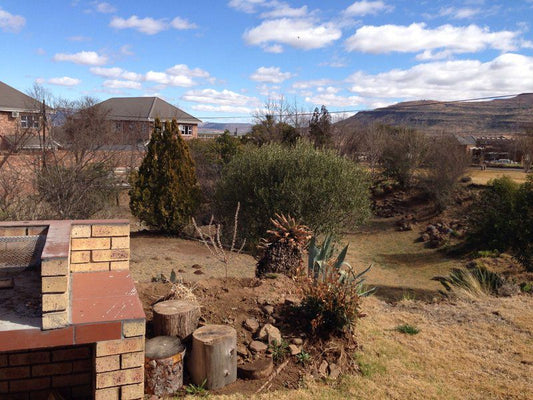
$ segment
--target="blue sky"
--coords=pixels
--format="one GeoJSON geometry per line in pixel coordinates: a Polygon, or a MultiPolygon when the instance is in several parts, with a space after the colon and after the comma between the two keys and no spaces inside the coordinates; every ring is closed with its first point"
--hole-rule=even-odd
{"type": "Polygon", "coordinates": [[[0,80],[25,92],[37,81],[57,96],[72,99],[89,96],[102,100],[117,96],[159,96],[200,118],[216,121],[216,117],[244,117],[251,115],[269,99],[281,97],[305,111],[324,104],[332,111],[369,109],[405,100],[433,99],[450,100],[533,92],[533,0],[394,1],[390,0],[343,1],[219,0],[174,1],[71,0],[23,1],[0,0],[0,80]]]}

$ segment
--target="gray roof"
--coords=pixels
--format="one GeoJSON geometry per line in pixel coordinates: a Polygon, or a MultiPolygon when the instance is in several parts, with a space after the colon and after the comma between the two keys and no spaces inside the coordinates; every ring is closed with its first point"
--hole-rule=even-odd
{"type": "Polygon", "coordinates": [[[0,111],[38,112],[40,109],[40,105],[38,101],[18,90],[0,81],[0,111]]]}
{"type": "Polygon", "coordinates": [[[473,136],[465,136],[455,135],[456,140],[462,145],[476,145],[476,138],[473,136]]]}
{"type": "Polygon", "coordinates": [[[157,118],[164,120],[176,119],[179,122],[196,124],[202,121],[189,114],[158,97],[115,97],[104,101],[98,104],[109,111],[108,119],[117,120],[153,120],[157,118]]]}

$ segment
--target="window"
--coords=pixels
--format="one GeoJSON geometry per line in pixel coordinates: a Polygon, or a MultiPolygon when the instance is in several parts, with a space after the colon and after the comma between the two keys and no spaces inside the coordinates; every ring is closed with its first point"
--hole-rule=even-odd
{"type": "Polygon", "coordinates": [[[180,133],[183,135],[192,135],[192,125],[179,125],[180,133]]]}
{"type": "Polygon", "coordinates": [[[39,128],[39,118],[38,116],[28,115],[21,115],[20,120],[20,124],[22,128],[39,128]]]}

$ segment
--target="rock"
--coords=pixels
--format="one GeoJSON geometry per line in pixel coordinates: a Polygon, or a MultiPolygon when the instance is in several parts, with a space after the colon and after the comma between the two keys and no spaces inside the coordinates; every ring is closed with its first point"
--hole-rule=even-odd
{"type": "Polygon", "coordinates": [[[265,305],[264,307],[263,305],[263,310],[266,314],[271,315],[272,315],[274,311],[274,307],[271,305],[265,305]]]}
{"type": "Polygon", "coordinates": [[[258,341],[252,341],[249,346],[249,348],[252,352],[257,353],[266,351],[268,347],[265,343],[258,341]]]}
{"type": "Polygon", "coordinates": [[[329,378],[336,380],[339,376],[341,374],[341,370],[338,365],[332,363],[332,364],[329,365],[329,378]]]}
{"type": "Polygon", "coordinates": [[[237,351],[238,355],[242,356],[243,357],[247,357],[248,355],[248,350],[244,344],[239,344],[237,347],[237,351]]]}
{"type": "Polygon", "coordinates": [[[198,275],[202,275],[205,273],[200,270],[196,270],[195,269],[194,274],[198,275]]]}
{"type": "Polygon", "coordinates": [[[190,267],[193,269],[201,269],[202,267],[202,266],[198,264],[195,264],[190,267]]]}
{"type": "Polygon", "coordinates": [[[238,374],[239,378],[244,379],[252,379],[254,380],[259,379],[263,379],[269,376],[273,371],[273,362],[272,358],[262,358],[254,361],[250,363],[247,363],[238,367],[238,374]]]}
{"type": "Polygon", "coordinates": [[[296,306],[300,304],[301,302],[298,298],[294,297],[286,297],[285,300],[285,304],[287,305],[296,306]]]}
{"type": "Polygon", "coordinates": [[[245,320],[243,326],[244,324],[245,329],[246,329],[251,332],[254,333],[259,329],[259,322],[254,318],[249,318],[245,320]]]}
{"type": "Polygon", "coordinates": [[[301,347],[294,344],[291,344],[288,346],[291,356],[294,356],[301,353],[301,347]]]}
{"type": "Polygon", "coordinates": [[[319,367],[318,371],[321,376],[326,377],[327,377],[328,367],[328,362],[325,360],[323,360],[319,367]]]}
{"type": "Polygon", "coordinates": [[[303,339],[299,338],[294,338],[291,340],[292,344],[301,346],[303,343],[303,339]]]}
{"type": "Polygon", "coordinates": [[[257,339],[265,341],[265,340],[270,344],[272,344],[275,340],[279,345],[282,341],[282,337],[280,332],[279,329],[274,326],[270,324],[265,324],[261,329],[257,335],[257,339]]]}
{"type": "Polygon", "coordinates": [[[420,238],[421,241],[424,242],[428,242],[430,239],[430,235],[427,233],[423,233],[420,238]]]}

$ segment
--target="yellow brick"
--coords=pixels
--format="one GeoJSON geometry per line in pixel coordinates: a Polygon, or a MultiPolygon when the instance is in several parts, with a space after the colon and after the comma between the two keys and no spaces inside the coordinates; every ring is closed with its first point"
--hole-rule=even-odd
{"type": "Polygon", "coordinates": [[[30,235],[41,235],[45,233],[47,229],[47,226],[36,226],[34,227],[28,227],[27,230],[27,234],[30,235]]]}
{"type": "Polygon", "coordinates": [[[57,311],[62,311],[67,309],[69,301],[67,292],[60,294],[42,294],[42,312],[57,311]]]}
{"type": "Polygon", "coordinates": [[[143,373],[144,372],[142,367],[138,368],[100,373],[96,374],[96,388],[98,389],[110,387],[114,386],[118,386],[131,384],[142,383],[144,378],[143,373]]]}
{"type": "Polygon", "coordinates": [[[72,251],[71,253],[70,262],[73,263],[86,263],[90,262],[90,255],[91,255],[90,251],[72,251]]]}
{"type": "Polygon", "coordinates": [[[117,236],[129,236],[130,232],[129,224],[113,224],[109,225],[92,225],[92,237],[117,236]]]}
{"type": "Polygon", "coordinates": [[[96,390],[94,400],[119,400],[119,387],[110,387],[112,388],[100,389],[96,390]]]}
{"type": "Polygon", "coordinates": [[[110,270],[128,270],[129,268],[129,261],[112,261],[110,264],[110,270]]]}
{"type": "Polygon", "coordinates": [[[98,357],[95,360],[95,369],[97,373],[118,370],[120,369],[120,355],[110,355],[112,356],[98,357]]]}
{"type": "Polygon", "coordinates": [[[5,236],[3,237],[18,236],[26,236],[26,228],[24,227],[1,227],[0,230],[0,237],[5,236]]]}
{"type": "Polygon", "coordinates": [[[71,238],[87,238],[91,236],[91,226],[89,225],[73,225],[71,231],[71,238]]]}
{"type": "Polygon", "coordinates": [[[144,397],[144,384],[142,383],[138,383],[138,384],[122,386],[121,389],[121,400],[128,400],[143,399],[144,397]]]}
{"type": "Polygon", "coordinates": [[[72,250],[82,250],[105,249],[110,249],[110,238],[80,238],[78,239],[72,239],[72,247],[71,245],[72,250]]]}
{"type": "Polygon", "coordinates": [[[57,258],[55,259],[48,259],[42,260],[41,267],[41,276],[48,276],[67,275],[68,271],[68,262],[66,258],[57,258]]]}
{"type": "Polygon", "coordinates": [[[136,352],[144,350],[144,337],[136,337],[134,338],[122,339],[107,341],[97,342],[96,347],[96,356],[98,357],[117,354],[128,353],[136,352]]]}
{"type": "Polygon", "coordinates": [[[54,312],[48,313],[43,314],[42,319],[42,329],[45,330],[54,329],[67,326],[69,324],[69,320],[67,311],[62,311],[58,312],[54,312]]]}
{"type": "Polygon", "coordinates": [[[66,292],[68,288],[68,276],[54,276],[52,277],[42,277],[42,293],[59,293],[66,292]]]}
{"type": "Polygon", "coordinates": [[[145,335],[145,329],[146,325],[145,320],[131,320],[127,321],[123,321],[123,333],[124,337],[129,337],[145,335]]]}
{"type": "Polygon", "coordinates": [[[71,267],[71,272],[92,272],[105,271],[109,271],[109,262],[96,262],[94,263],[88,263],[72,264],[71,267]]]}
{"type": "Polygon", "coordinates": [[[129,236],[124,236],[126,237],[113,237],[112,239],[112,243],[111,248],[114,249],[129,249],[130,245],[130,240],[129,236]]]}
{"type": "Polygon", "coordinates": [[[121,368],[124,369],[132,368],[142,366],[144,365],[144,352],[139,352],[135,353],[130,353],[122,354],[121,359],[121,368]]]}
{"type": "Polygon", "coordinates": [[[93,250],[91,255],[93,263],[94,262],[104,261],[108,261],[129,260],[129,249],[113,249],[111,250],[93,250]]]}

